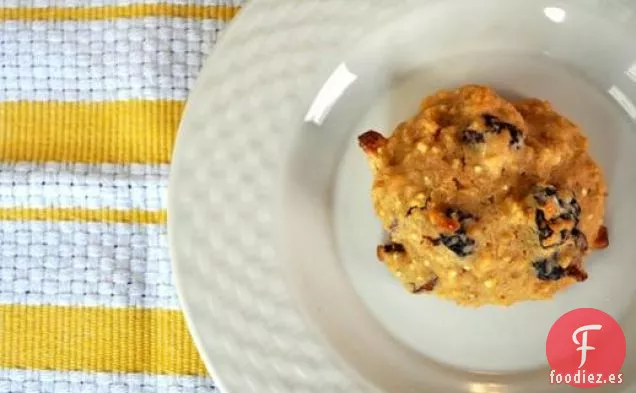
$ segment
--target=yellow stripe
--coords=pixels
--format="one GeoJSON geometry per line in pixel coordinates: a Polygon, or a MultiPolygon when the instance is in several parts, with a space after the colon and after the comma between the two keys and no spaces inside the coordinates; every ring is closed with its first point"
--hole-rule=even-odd
{"type": "Polygon", "coordinates": [[[0,158],[5,161],[54,161],[100,163],[104,162],[119,163],[166,163],[170,161],[173,145],[184,104],[180,101],[131,101],[96,102],[0,102],[0,158]]]}
{"type": "Polygon", "coordinates": [[[207,19],[214,19],[228,21],[238,12],[239,7],[225,6],[203,6],[168,4],[135,4],[124,6],[113,6],[62,8],[0,8],[0,21],[14,20],[35,21],[58,21],[62,20],[79,21],[90,21],[120,18],[137,18],[153,16],[162,17],[173,17],[207,19]]]}
{"type": "Polygon", "coordinates": [[[124,223],[145,224],[165,224],[167,220],[167,214],[165,210],[153,211],[136,210],[94,209],[68,208],[0,208],[0,220],[9,221],[69,221],[92,222],[124,223]]]}
{"type": "Polygon", "coordinates": [[[165,310],[86,308],[67,307],[0,305],[0,368],[21,368],[115,372],[142,372],[166,374],[205,375],[206,371],[191,340],[180,312],[165,310]]]}

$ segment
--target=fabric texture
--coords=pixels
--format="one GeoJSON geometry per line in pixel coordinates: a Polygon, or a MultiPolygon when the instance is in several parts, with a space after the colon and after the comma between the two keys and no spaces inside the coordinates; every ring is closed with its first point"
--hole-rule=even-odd
{"type": "Polygon", "coordinates": [[[173,144],[186,97],[219,33],[240,9],[240,0],[0,0],[0,393],[79,392],[114,393],[161,392],[205,393],[219,392],[202,363],[185,325],[172,279],[166,232],[166,190],[173,144]]]}

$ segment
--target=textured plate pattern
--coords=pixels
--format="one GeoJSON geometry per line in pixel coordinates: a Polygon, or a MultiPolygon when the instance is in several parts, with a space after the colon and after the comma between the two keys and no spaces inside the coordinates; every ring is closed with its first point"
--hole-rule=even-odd
{"type": "Polygon", "coordinates": [[[307,330],[286,289],[281,266],[275,252],[276,188],[284,150],[300,123],[309,103],[302,100],[313,97],[338,59],[324,57],[326,53],[337,56],[346,41],[360,39],[364,31],[401,11],[409,2],[404,0],[385,3],[355,0],[335,1],[262,0],[250,4],[227,31],[204,70],[190,99],[178,141],[170,186],[169,223],[175,274],[183,304],[197,343],[207,364],[226,392],[369,392],[373,390],[343,370],[324,350],[320,341],[307,330]]]}

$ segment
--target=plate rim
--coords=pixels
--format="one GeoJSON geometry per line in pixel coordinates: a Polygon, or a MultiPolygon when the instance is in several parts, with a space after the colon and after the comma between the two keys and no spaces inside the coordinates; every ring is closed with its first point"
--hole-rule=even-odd
{"type": "MultiPolygon", "coordinates": [[[[229,58],[242,57],[235,49],[245,39],[257,38],[254,25],[262,25],[263,18],[284,15],[288,19],[290,14],[295,16],[295,22],[306,21],[308,17],[315,22],[323,18],[339,18],[350,21],[356,19],[359,23],[357,29],[347,29],[348,38],[358,38],[363,26],[373,24],[374,18],[364,20],[357,18],[365,8],[373,8],[376,17],[398,11],[406,5],[421,2],[417,0],[394,0],[390,6],[367,0],[331,0],[327,2],[316,0],[297,1],[291,0],[252,0],[233,20],[231,24],[222,32],[222,38],[216,45],[206,61],[188,98],[182,116],[175,142],[168,187],[168,218],[167,223],[173,279],[187,327],[206,367],[212,373],[216,385],[226,392],[300,391],[312,392],[325,391],[325,381],[308,378],[290,384],[279,376],[269,380],[272,384],[267,387],[237,380],[248,377],[244,370],[233,373],[228,371],[225,359],[215,357],[211,343],[204,335],[201,327],[206,319],[199,311],[205,306],[190,293],[200,277],[187,271],[192,266],[185,263],[188,259],[184,254],[180,238],[183,214],[181,196],[176,191],[182,184],[183,176],[178,175],[189,169],[183,169],[187,160],[183,158],[185,141],[192,133],[194,113],[202,110],[201,105],[208,93],[205,83],[216,78],[225,85],[230,84],[219,75],[228,69],[229,58]]],[[[341,359],[334,358],[335,352],[328,348],[322,337],[318,337],[313,329],[306,329],[302,334],[309,344],[304,350],[310,352],[316,364],[303,367],[308,371],[315,371],[318,365],[329,377],[333,392],[354,393],[380,392],[348,367],[346,374],[342,369],[341,359]]],[[[305,323],[305,319],[294,300],[285,306],[285,312],[305,323]]],[[[331,48],[344,46],[342,35],[332,31],[330,40],[323,43],[331,48]]],[[[315,75],[304,75],[305,82],[310,83],[325,80],[315,75]]],[[[287,36],[286,41],[294,41],[287,36]]],[[[429,2],[440,0],[423,0],[429,2]]]]}

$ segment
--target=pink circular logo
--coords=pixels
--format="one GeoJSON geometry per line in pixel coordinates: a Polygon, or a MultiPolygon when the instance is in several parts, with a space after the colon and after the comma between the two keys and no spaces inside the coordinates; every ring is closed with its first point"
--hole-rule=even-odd
{"type": "Polygon", "coordinates": [[[549,332],[546,342],[546,355],[552,370],[550,374],[550,382],[557,384],[567,384],[577,387],[596,387],[605,384],[618,384],[623,382],[623,377],[620,371],[626,356],[626,342],[624,333],[621,327],[611,316],[604,312],[593,308],[579,308],[565,314],[554,323],[549,332]]]}

